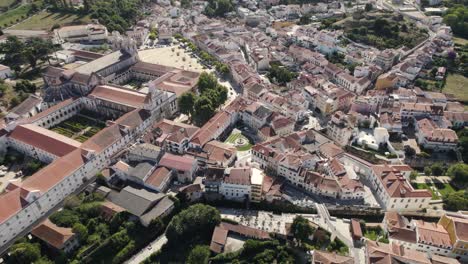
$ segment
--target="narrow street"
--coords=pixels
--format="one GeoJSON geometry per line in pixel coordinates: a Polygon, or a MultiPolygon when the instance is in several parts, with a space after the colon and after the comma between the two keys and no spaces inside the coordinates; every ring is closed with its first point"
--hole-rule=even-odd
{"type": "Polygon", "coordinates": [[[152,242],[146,247],[136,254],[131,258],[125,262],[123,263],[128,264],[138,264],[142,262],[152,254],[157,251],[160,250],[163,245],[167,242],[167,237],[166,239],[165,235],[161,235],[152,242]]]}

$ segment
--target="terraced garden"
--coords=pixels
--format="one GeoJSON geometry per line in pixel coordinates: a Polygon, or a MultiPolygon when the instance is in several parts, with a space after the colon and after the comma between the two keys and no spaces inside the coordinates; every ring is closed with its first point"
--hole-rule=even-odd
{"type": "Polygon", "coordinates": [[[81,115],[76,115],[69,119],[50,129],[51,130],[65,136],[76,140],[80,142],[84,142],[104,128],[105,124],[101,122],[85,116],[81,115]]]}

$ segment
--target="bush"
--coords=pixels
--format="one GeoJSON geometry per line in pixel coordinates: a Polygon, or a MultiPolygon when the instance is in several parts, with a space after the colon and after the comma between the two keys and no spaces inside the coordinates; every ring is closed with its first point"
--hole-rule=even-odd
{"type": "Polygon", "coordinates": [[[72,227],[77,223],[80,221],[79,216],[77,213],[68,209],[63,209],[63,210],[55,212],[49,217],[52,222],[58,226],[63,227],[72,227]]]}

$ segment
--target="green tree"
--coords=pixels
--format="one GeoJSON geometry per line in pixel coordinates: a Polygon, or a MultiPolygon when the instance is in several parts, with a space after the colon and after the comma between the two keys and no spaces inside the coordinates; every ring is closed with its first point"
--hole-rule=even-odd
{"type": "Polygon", "coordinates": [[[182,211],[172,218],[166,230],[166,236],[168,240],[168,243],[177,243],[195,241],[199,239],[204,239],[208,240],[211,236],[215,226],[219,224],[221,220],[220,212],[214,207],[202,204],[195,204],[182,211]]]}
{"type": "Polygon", "coordinates": [[[188,264],[208,264],[209,262],[210,254],[210,250],[208,246],[202,245],[197,245],[191,250],[186,262],[188,264]]]}
{"type": "Polygon", "coordinates": [[[41,257],[41,254],[40,245],[36,243],[37,244],[32,244],[28,242],[24,242],[22,243],[18,243],[11,246],[9,253],[8,263],[20,264],[33,263],[37,262],[41,257]]]}
{"type": "Polygon", "coordinates": [[[419,175],[420,174],[416,171],[412,171],[410,174],[410,176],[409,176],[411,181],[417,180],[416,179],[419,175]]]}
{"type": "Polygon", "coordinates": [[[178,98],[178,104],[180,112],[189,116],[191,116],[192,115],[194,111],[194,107],[196,99],[196,95],[192,92],[187,92],[183,94],[178,98]]]}
{"type": "Polygon", "coordinates": [[[373,7],[371,3],[366,3],[365,7],[365,11],[368,12],[372,11],[373,7]]]}
{"type": "Polygon", "coordinates": [[[4,54],[4,59],[3,57],[2,63],[10,67],[18,73],[21,67],[27,60],[25,52],[26,45],[16,36],[8,36],[5,42],[0,44],[0,54],[4,54]]]}
{"type": "Polygon", "coordinates": [[[74,233],[78,234],[80,241],[86,241],[88,237],[88,232],[87,227],[80,223],[77,223],[73,225],[72,230],[74,233]]]}
{"type": "Polygon", "coordinates": [[[34,84],[26,80],[21,80],[15,84],[14,89],[19,92],[20,91],[22,91],[26,93],[35,93],[37,88],[38,87],[34,84]]]}
{"type": "Polygon", "coordinates": [[[215,89],[218,84],[218,82],[216,76],[212,73],[202,72],[199,77],[197,85],[200,92],[202,95],[206,90],[211,89],[215,89]]]}
{"type": "Polygon", "coordinates": [[[201,126],[204,124],[214,115],[215,111],[215,107],[214,107],[212,102],[209,98],[205,96],[200,96],[196,101],[194,107],[194,114],[193,118],[195,123],[199,126],[201,126]]]}
{"type": "Polygon", "coordinates": [[[432,175],[432,171],[431,167],[425,167],[424,170],[424,174],[427,176],[431,176],[432,175]]]}
{"type": "Polygon", "coordinates": [[[458,163],[453,165],[452,165],[448,168],[447,173],[447,175],[451,177],[454,184],[458,186],[463,187],[467,186],[468,182],[468,165],[463,163],[458,163]]]}
{"type": "Polygon", "coordinates": [[[309,15],[304,15],[300,17],[299,21],[299,25],[306,25],[311,23],[311,19],[309,15]]]}
{"type": "Polygon", "coordinates": [[[442,164],[440,163],[434,163],[431,167],[431,169],[432,175],[437,176],[442,176],[444,173],[444,168],[442,164]]]}
{"type": "Polygon", "coordinates": [[[212,17],[216,17],[214,16],[220,17],[224,17],[226,13],[230,12],[234,10],[234,6],[230,0],[209,0],[204,12],[206,16],[212,17]]]}
{"type": "Polygon", "coordinates": [[[465,191],[459,191],[455,192],[449,193],[443,197],[444,204],[444,208],[447,210],[457,211],[462,210],[466,210],[467,207],[468,209],[468,193],[465,191]]]}
{"type": "Polygon", "coordinates": [[[313,227],[312,227],[307,219],[301,216],[296,216],[293,221],[293,222],[291,226],[291,231],[294,237],[294,238],[298,240],[299,244],[302,244],[302,242],[308,240],[308,239],[313,233],[315,231],[313,227]]]}
{"type": "Polygon", "coordinates": [[[57,225],[61,227],[73,227],[74,224],[79,223],[80,219],[78,214],[68,209],[63,209],[63,210],[55,212],[50,216],[50,220],[57,225]]]}
{"type": "Polygon", "coordinates": [[[459,140],[460,151],[462,155],[462,158],[464,162],[468,163],[468,129],[466,126],[465,128],[461,130],[457,133],[459,140]]]}

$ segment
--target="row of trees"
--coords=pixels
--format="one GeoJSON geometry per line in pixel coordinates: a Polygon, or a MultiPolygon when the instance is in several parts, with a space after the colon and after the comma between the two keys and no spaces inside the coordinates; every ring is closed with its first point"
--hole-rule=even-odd
{"type": "Polygon", "coordinates": [[[227,100],[228,94],[228,89],[224,86],[218,83],[216,76],[212,73],[203,72],[200,76],[198,82],[198,88],[199,96],[192,92],[185,93],[178,98],[178,104],[180,112],[189,116],[197,126],[201,126],[209,120],[215,113],[217,108],[223,104],[227,100]]]}

